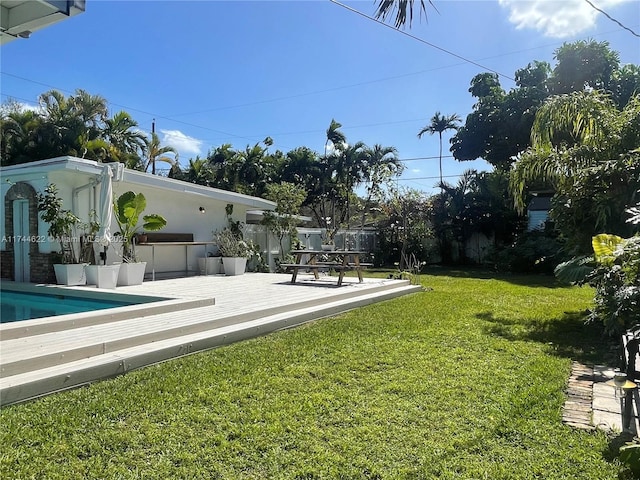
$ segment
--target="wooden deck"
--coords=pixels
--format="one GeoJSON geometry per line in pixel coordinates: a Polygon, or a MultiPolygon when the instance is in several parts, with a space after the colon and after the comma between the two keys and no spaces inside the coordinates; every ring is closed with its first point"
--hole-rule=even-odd
{"type": "MultiPolygon", "coordinates": [[[[300,275],[298,284],[291,284],[289,274],[263,274],[255,273],[235,277],[203,276],[146,282],[139,286],[119,287],[114,292],[127,294],[157,296],[171,299],[159,303],[133,307],[121,307],[110,312],[103,311],[0,325],[0,405],[11,404],[116,375],[157,362],[253,337],[420,290],[406,281],[370,279],[358,284],[358,278],[347,278],[339,288],[334,277],[323,277],[317,280],[312,275],[300,275]]],[[[93,287],[69,287],[75,290],[97,292],[93,287]]]]}

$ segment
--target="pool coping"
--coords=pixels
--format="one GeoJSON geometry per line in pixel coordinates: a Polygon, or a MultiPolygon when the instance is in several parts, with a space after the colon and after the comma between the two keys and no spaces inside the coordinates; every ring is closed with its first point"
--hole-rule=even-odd
{"type": "Polygon", "coordinates": [[[144,295],[76,287],[70,288],[58,285],[40,284],[30,284],[6,281],[2,280],[3,285],[9,285],[6,290],[31,293],[48,293],[63,292],[67,296],[108,300],[116,298],[122,301],[144,301],[145,303],[133,304],[97,310],[4,323],[0,323],[0,338],[8,340],[90,326],[122,320],[196,308],[215,305],[215,297],[205,298],[201,297],[193,298],[171,298],[167,296],[160,296],[144,295]]]}

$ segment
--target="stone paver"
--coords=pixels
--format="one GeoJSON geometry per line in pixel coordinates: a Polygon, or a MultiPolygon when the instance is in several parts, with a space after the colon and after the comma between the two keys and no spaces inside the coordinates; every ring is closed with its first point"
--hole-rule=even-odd
{"type": "MultiPolygon", "coordinates": [[[[586,366],[574,361],[567,389],[567,398],[563,410],[563,423],[576,428],[592,430],[596,428],[614,432],[620,432],[625,431],[623,420],[624,405],[623,394],[612,386],[606,383],[614,378],[614,369],[606,366],[586,366]]],[[[632,411],[632,420],[627,431],[635,435],[639,432],[638,423],[638,407],[639,399],[637,390],[635,390],[632,411]]]]}

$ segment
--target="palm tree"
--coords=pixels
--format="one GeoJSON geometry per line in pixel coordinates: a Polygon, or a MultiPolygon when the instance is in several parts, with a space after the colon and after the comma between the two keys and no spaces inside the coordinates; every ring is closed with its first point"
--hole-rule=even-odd
{"type": "Polygon", "coordinates": [[[155,163],[159,161],[170,164],[172,167],[177,161],[178,153],[176,149],[170,146],[161,147],[159,136],[154,132],[151,133],[151,141],[147,143],[148,160],[144,166],[143,172],[146,172],[151,165],[152,169],[152,173],[155,174],[155,163]],[[167,153],[174,153],[174,158],[166,156],[167,153]]]}
{"type": "Polygon", "coordinates": [[[22,111],[16,104],[0,111],[0,165],[4,166],[29,162],[39,158],[38,149],[41,145],[37,140],[35,133],[42,123],[42,119],[40,115],[31,110],[22,111]]]}
{"type": "Polygon", "coordinates": [[[101,136],[100,126],[104,121],[108,111],[106,101],[102,96],[88,94],[86,91],[78,89],[75,94],[66,98],[61,92],[54,90],[43,93],[39,99],[40,107],[43,112],[43,122],[37,134],[40,141],[48,151],[48,156],[68,155],[85,156],[88,150],[87,144],[101,136]]]}
{"type": "Polygon", "coordinates": [[[203,159],[198,156],[196,159],[190,159],[188,168],[184,173],[182,180],[195,184],[211,186],[213,174],[209,166],[207,159],[203,159]]]}
{"type": "MultiPolygon", "coordinates": [[[[413,19],[414,0],[379,0],[377,9],[375,15],[376,18],[386,21],[387,17],[395,15],[394,25],[396,28],[400,28],[406,24],[408,15],[409,21],[409,25],[410,27],[413,19]]],[[[424,13],[425,17],[427,17],[426,6],[425,0],[420,0],[420,14],[424,13]]],[[[431,0],[427,1],[435,10],[435,7],[431,0]]]]}
{"type": "Polygon", "coordinates": [[[439,161],[440,183],[441,185],[443,181],[442,168],[442,133],[447,130],[457,130],[457,123],[461,121],[461,118],[455,113],[448,116],[442,116],[438,110],[431,119],[431,123],[428,125],[422,128],[418,134],[418,138],[421,138],[423,134],[428,133],[431,135],[435,133],[439,133],[439,141],[440,145],[439,154],[439,161]]]}
{"type": "Polygon", "coordinates": [[[147,148],[146,136],[138,129],[138,124],[126,111],[120,111],[110,119],[105,120],[105,125],[103,135],[108,142],[113,146],[115,156],[114,161],[118,161],[133,156],[138,156],[145,153],[147,148]]]}
{"type": "Polygon", "coordinates": [[[69,99],[72,109],[86,127],[95,131],[99,130],[100,126],[105,119],[108,113],[107,103],[106,99],[98,95],[94,95],[90,94],[84,90],[78,89],[69,99]]]}
{"type": "Polygon", "coordinates": [[[387,182],[392,178],[398,176],[402,173],[404,166],[399,159],[397,151],[395,147],[385,147],[379,144],[375,144],[372,148],[365,148],[365,153],[367,165],[367,169],[364,173],[364,179],[367,183],[367,196],[363,202],[363,208],[361,220],[361,228],[363,228],[366,220],[366,215],[370,208],[370,204],[373,198],[382,195],[382,185],[387,182]]]}
{"type": "Polygon", "coordinates": [[[326,131],[325,156],[327,155],[327,149],[330,142],[333,146],[334,150],[339,150],[345,147],[346,141],[346,137],[343,132],[339,131],[342,126],[343,125],[333,119],[332,118],[330,125],[326,131]]]}

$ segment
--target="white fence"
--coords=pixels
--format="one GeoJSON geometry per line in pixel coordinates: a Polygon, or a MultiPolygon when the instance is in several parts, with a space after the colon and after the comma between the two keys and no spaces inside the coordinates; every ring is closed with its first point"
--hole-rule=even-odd
{"type": "MultiPolygon", "coordinates": [[[[280,247],[278,238],[268,232],[264,225],[254,224],[246,224],[243,229],[245,239],[253,242],[260,247],[263,256],[271,272],[276,270],[276,259],[280,254],[280,247]]],[[[342,230],[337,233],[334,241],[337,249],[360,250],[370,252],[374,252],[377,246],[377,236],[374,228],[342,230]]],[[[314,250],[320,250],[325,229],[315,228],[298,228],[298,236],[303,248],[314,250]]],[[[290,240],[287,236],[283,241],[285,256],[291,249],[290,240]]]]}

